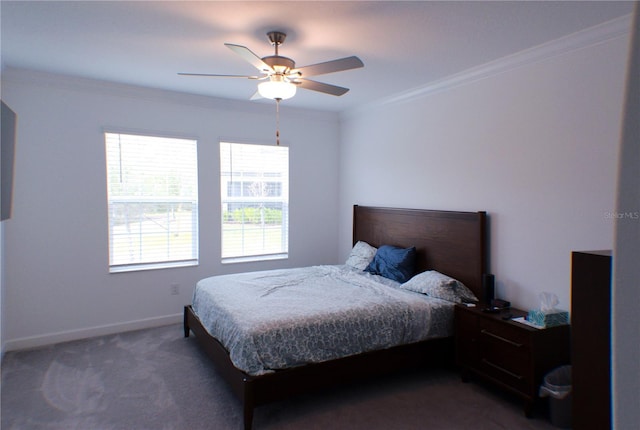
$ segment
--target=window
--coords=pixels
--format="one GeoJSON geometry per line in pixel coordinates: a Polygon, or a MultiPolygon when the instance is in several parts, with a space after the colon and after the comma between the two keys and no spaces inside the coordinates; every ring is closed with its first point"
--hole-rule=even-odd
{"type": "Polygon", "coordinates": [[[198,200],[197,177],[197,142],[193,140],[127,134],[105,133],[108,204],[109,246],[109,262],[110,272],[115,272],[178,266],[198,265],[198,200]]]}
{"type": "Polygon", "coordinates": [[[222,262],[228,262],[278,258],[286,258],[288,253],[288,180],[289,152],[287,147],[220,142],[221,175],[222,239],[222,262]]]}

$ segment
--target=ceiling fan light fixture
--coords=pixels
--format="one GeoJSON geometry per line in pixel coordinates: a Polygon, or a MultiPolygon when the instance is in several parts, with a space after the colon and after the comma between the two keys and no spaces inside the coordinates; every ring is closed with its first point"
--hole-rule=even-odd
{"type": "Polygon", "coordinates": [[[258,85],[258,91],[261,96],[265,98],[279,100],[285,100],[293,97],[296,93],[297,86],[294,84],[283,79],[277,80],[272,78],[271,80],[263,82],[258,85]]]}

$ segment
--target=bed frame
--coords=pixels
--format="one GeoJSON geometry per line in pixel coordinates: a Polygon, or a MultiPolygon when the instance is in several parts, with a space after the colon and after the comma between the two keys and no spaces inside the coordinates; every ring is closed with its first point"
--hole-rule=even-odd
{"type": "MultiPolygon", "coordinates": [[[[325,362],[305,365],[258,376],[249,375],[233,366],[226,350],[220,342],[208,333],[189,305],[184,308],[184,334],[187,338],[191,330],[205,351],[213,361],[217,369],[243,404],[244,429],[251,430],[254,408],[260,405],[362,378],[376,376],[429,363],[435,356],[453,361],[453,343],[452,338],[430,340],[352,356],[325,362]]],[[[437,270],[464,282],[479,298],[481,294],[482,276],[487,269],[486,212],[461,212],[369,207],[355,205],[353,209],[353,244],[360,240],[377,247],[386,244],[404,247],[416,246],[418,271],[437,270]]]]}

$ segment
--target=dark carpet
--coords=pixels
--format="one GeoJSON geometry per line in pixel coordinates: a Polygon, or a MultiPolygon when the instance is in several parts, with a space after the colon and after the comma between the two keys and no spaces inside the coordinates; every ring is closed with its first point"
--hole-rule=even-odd
{"type": "MultiPolygon", "coordinates": [[[[2,362],[1,389],[1,426],[2,430],[19,429],[101,430],[242,429],[241,406],[200,349],[194,336],[184,339],[181,324],[65,343],[31,350],[7,352],[2,362]]],[[[520,401],[488,386],[476,383],[462,383],[456,371],[441,369],[425,369],[377,380],[258,407],[254,419],[254,430],[385,429],[475,429],[555,429],[547,419],[544,404],[538,407],[531,419],[524,418],[520,401]]]]}

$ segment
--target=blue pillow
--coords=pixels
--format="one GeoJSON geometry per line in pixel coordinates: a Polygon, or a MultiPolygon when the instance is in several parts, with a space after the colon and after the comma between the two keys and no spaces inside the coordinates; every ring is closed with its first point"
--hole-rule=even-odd
{"type": "Polygon", "coordinates": [[[401,248],[389,245],[383,245],[378,249],[374,258],[364,270],[367,272],[378,275],[403,283],[409,280],[413,275],[415,271],[415,265],[416,251],[415,247],[405,248],[401,248]]]}

